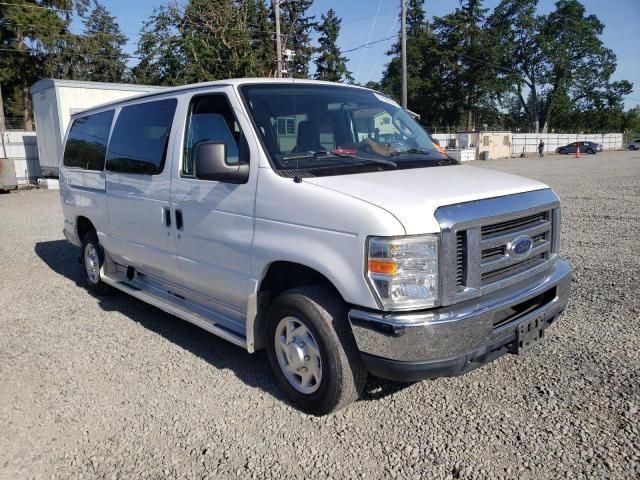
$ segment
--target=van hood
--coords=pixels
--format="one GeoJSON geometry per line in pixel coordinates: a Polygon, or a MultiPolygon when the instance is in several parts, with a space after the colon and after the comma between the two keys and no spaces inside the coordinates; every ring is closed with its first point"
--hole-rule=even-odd
{"type": "Polygon", "coordinates": [[[486,169],[460,165],[396,170],[336,176],[304,178],[306,182],[357,198],[386,210],[399,220],[408,234],[435,233],[441,231],[434,215],[436,209],[443,206],[549,188],[547,185],[527,178],[486,169]]]}

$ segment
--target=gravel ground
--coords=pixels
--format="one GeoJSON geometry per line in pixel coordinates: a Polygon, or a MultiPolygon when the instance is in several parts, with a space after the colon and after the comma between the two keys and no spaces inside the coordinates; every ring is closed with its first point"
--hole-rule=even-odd
{"type": "Polygon", "coordinates": [[[60,201],[56,191],[22,191],[0,196],[0,478],[306,478],[310,477],[363,478],[636,478],[640,477],[640,334],[640,255],[640,153],[618,152],[573,158],[556,156],[483,162],[477,166],[521,174],[549,183],[564,200],[562,250],[576,270],[572,300],[563,318],[549,330],[545,344],[522,357],[508,356],[463,377],[420,382],[406,387],[370,379],[364,398],[346,410],[324,418],[306,416],[286,404],[277,389],[263,353],[253,355],[122,293],[100,300],[82,289],[77,249],[63,240],[60,201]]]}

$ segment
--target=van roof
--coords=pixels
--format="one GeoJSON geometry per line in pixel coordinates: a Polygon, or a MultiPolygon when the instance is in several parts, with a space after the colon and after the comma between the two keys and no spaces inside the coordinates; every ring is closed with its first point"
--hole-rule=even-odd
{"type": "Polygon", "coordinates": [[[254,84],[258,83],[271,84],[305,84],[326,85],[339,86],[371,90],[367,88],[355,85],[350,85],[332,82],[313,80],[285,78],[236,78],[231,79],[197,83],[174,87],[152,87],[153,91],[102,104],[80,111],[73,113],[72,118],[84,115],[88,113],[110,107],[114,107],[149,97],[174,93],[178,93],[191,90],[219,86],[239,86],[245,84],[254,84]]]}

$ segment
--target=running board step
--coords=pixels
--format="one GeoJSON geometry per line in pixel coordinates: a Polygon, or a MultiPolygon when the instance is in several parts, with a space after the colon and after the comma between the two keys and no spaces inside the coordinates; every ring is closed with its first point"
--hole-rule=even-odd
{"type": "Polygon", "coordinates": [[[145,288],[141,288],[140,282],[136,282],[138,285],[131,285],[127,281],[114,278],[105,275],[103,270],[101,278],[104,282],[130,295],[154,306],[181,319],[191,323],[242,348],[247,349],[247,343],[245,338],[221,326],[217,325],[215,321],[211,319],[185,308],[179,304],[185,301],[169,293],[162,292],[156,289],[152,292],[145,288]]]}

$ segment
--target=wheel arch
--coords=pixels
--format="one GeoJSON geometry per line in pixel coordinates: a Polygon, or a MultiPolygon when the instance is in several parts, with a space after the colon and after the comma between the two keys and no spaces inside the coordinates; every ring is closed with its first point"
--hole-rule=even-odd
{"type": "Polygon", "coordinates": [[[78,216],[76,219],[76,231],[79,241],[82,242],[84,235],[88,232],[92,230],[96,230],[91,220],[84,216],[78,216]]]}
{"type": "Polygon", "coordinates": [[[299,262],[280,260],[272,262],[265,267],[262,277],[258,284],[256,293],[252,295],[253,312],[250,306],[247,318],[247,345],[250,352],[264,348],[265,343],[266,321],[267,313],[272,302],[278,295],[293,288],[308,285],[320,285],[336,294],[337,297],[344,301],[344,297],[335,285],[326,275],[314,268],[299,262]]]}

